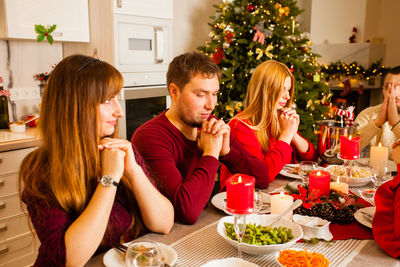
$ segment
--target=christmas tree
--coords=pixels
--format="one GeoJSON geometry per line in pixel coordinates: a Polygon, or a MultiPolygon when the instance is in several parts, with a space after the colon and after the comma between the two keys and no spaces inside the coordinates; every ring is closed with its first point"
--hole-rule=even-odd
{"type": "Polygon", "coordinates": [[[222,71],[223,75],[221,79],[221,91],[218,104],[215,110],[215,115],[228,120],[243,108],[243,101],[245,97],[248,83],[253,71],[261,62],[272,59],[282,62],[288,66],[296,79],[294,103],[296,104],[296,109],[301,119],[299,130],[301,134],[315,144],[317,140],[313,130],[318,120],[325,119],[329,110],[328,106],[331,95],[326,84],[320,81],[319,70],[315,54],[311,53],[310,47],[311,43],[306,33],[302,33],[298,28],[296,18],[302,11],[297,6],[295,0],[223,0],[219,5],[215,5],[216,15],[212,17],[213,22],[209,23],[211,30],[209,35],[210,39],[206,44],[198,49],[210,56],[222,71]]]}

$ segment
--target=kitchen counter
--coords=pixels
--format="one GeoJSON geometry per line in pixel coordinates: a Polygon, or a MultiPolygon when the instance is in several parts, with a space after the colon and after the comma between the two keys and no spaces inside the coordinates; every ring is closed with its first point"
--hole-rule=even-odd
{"type": "Polygon", "coordinates": [[[0,130],[0,152],[26,148],[31,147],[39,146],[41,143],[39,130],[36,128],[30,128],[28,127],[25,132],[17,133],[11,132],[7,129],[0,130]]]}

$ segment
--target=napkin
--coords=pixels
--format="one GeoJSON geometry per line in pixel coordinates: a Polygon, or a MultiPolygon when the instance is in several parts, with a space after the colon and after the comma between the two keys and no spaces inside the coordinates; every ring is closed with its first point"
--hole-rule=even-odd
{"type": "MultiPolygon", "coordinates": [[[[354,221],[351,223],[342,225],[337,223],[331,223],[329,227],[330,231],[331,232],[333,236],[333,240],[344,240],[353,238],[354,239],[373,239],[373,237],[371,229],[367,227],[362,225],[356,221],[354,221]]],[[[372,206],[370,203],[361,198],[357,199],[357,203],[364,205],[364,207],[368,207],[372,206]]]]}

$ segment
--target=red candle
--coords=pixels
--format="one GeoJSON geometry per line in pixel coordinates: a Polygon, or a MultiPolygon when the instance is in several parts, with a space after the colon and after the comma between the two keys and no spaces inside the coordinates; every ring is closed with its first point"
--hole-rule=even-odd
{"type": "Polygon", "coordinates": [[[351,135],[348,137],[344,136],[340,136],[340,156],[342,159],[351,160],[358,159],[360,154],[360,137],[356,137],[354,138],[353,139],[351,135]]]}
{"type": "Polygon", "coordinates": [[[255,181],[254,177],[243,174],[235,174],[228,179],[226,183],[226,190],[227,196],[226,209],[229,213],[236,214],[249,214],[253,212],[254,208],[254,199],[255,181]]]}
{"type": "Polygon", "coordinates": [[[329,197],[330,191],[330,179],[331,175],[330,172],[329,172],[322,170],[314,170],[316,171],[311,171],[309,175],[309,196],[316,197],[324,196],[329,197]]]}

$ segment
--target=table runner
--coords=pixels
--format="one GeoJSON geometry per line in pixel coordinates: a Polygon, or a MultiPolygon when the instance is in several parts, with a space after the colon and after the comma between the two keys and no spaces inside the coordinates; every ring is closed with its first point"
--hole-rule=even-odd
{"type": "MultiPolygon", "coordinates": [[[[227,243],[217,232],[217,221],[196,231],[185,237],[169,245],[175,249],[178,255],[178,259],[177,266],[182,267],[197,267],[209,261],[222,258],[237,257],[237,247],[234,247],[227,243]]],[[[293,248],[307,249],[309,251],[315,251],[321,253],[330,260],[330,266],[346,266],[360,251],[370,240],[351,240],[340,240],[329,242],[320,242],[315,245],[303,243],[296,243],[293,248]]],[[[279,266],[275,260],[276,254],[254,255],[243,253],[243,258],[260,266],[279,266]]]]}

